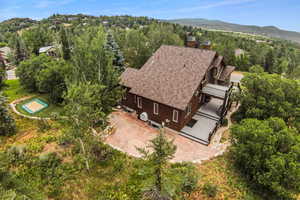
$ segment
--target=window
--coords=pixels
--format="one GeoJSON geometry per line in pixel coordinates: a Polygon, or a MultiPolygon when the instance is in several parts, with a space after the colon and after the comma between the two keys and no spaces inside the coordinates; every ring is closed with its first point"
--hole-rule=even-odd
{"type": "Polygon", "coordinates": [[[175,122],[178,122],[178,111],[177,110],[173,110],[173,116],[172,120],[175,122]]]}
{"type": "Polygon", "coordinates": [[[158,115],[159,109],[159,105],[157,103],[153,103],[153,113],[156,115],[158,115]]]}
{"type": "Polygon", "coordinates": [[[127,97],[127,93],[124,93],[123,96],[123,100],[126,100],[127,99],[126,95],[127,97]]]}
{"type": "Polygon", "coordinates": [[[189,104],[187,108],[188,114],[192,113],[191,112],[191,104],[189,104]]]}
{"type": "Polygon", "coordinates": [[[141,97],[137,97],[137,102],[138,106],[137,104],[138,108],[142,108],[142,98],[141,97]]]}
{"type": "Polygon", "coordinates": [[[134,103],[138,102],[137,101],[137,97],[138,96],[134,95],[134,103]]]}
{"type": "Polygon", "coordinates": [[[191,104],[188,104],[188,105],[185,112],[186,112],[186,118],[191,112],[191,104]]]}

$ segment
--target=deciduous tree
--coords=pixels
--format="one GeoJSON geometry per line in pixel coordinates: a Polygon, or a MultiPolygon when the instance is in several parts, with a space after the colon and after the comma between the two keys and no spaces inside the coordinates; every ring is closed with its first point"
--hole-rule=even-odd
{"type": "Polygon", "coordinates": [[[231,129],[233,146],[232,150],[235,161],[238,167],[259,189],[263,193],[270,199],[293,199],[294,195],[300,193],[300,164],[299,160],[300,154],[300,136],[295,129],[289,128],[286,126],[284,121],[278,118],[270,118],[270,119],[262,121],[255,119],[249,119],[243,120],[240,124],[234,125],[231,129]]]}

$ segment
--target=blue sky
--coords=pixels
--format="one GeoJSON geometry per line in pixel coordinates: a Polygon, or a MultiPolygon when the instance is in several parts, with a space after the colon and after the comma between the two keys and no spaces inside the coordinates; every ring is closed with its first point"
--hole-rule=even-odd
{"type": "Polygon", "coordinates": [[[54,13],[67,14],[75,14],[80,13],[93,15],[97,16],[102,15],[116,15],[127,14],[137,16],[147,16],[161,19],[184,18],[198,18],[217,19],[229,22],[251,25],[258,25],[263,26],[274,25],[283,29],[292,30],[300,32],[300,0],[0,0],[0,21],[14,17],[28,17],[36,19],[41,19],[49,16],[54,13]]]}

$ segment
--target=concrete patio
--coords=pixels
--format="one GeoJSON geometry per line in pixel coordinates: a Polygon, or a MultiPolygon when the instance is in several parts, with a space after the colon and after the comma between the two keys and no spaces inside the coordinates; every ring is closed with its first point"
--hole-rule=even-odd
{"type": "MultiPolygon", "coordinates": [[[[141,156],[139,152],[136,148],[145,148],[149,145],[149,141],[157,136],[158,130],[154,128],[139,120],[132,115],[123,111],[118,111],[111,114],[110,118],[110,122],[117,128],[115,133],[111,135],[106,138],[105,142],[114,148],[119,150],[127,154],[135,157],[139,157],[141,156]]],[[[201,144],[181,136],[176,132],[167,128],[166,127],[165,132],[168,138],[174,140],[174,144],[177,146],[177,150],[175,156],[172,160],[172,162],[195,162],[200,163],[201,161],[208,160],[214,157],[223,153],[228,145],[219,143],[207,146],[201,144]]]]}

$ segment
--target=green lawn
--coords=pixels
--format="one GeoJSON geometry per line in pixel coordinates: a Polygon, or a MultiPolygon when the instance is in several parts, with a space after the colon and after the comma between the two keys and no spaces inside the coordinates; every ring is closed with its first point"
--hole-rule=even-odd
{"type": "Polygon", "coordinates": [[[23,97],[26,96],[34,95],[34,93],[31,93],[25,90],[20,84],[19,80],[6,80],[3,92],[4,90],[4,95],[8,97],[8,101],[10,102],[23,97]]]}
{"type": "Polygon", "coordinates": [[[61,113],[63,109],[63,107],[61,106],[55,105],[51,103],[50,104],[47,98],[47,95],[37,95],[18,104],[17,103],[16,109],[23,114],[30,116],[45,117],[50,117],[52,113],[61,113]],[[48,104],[48,107],[41,110],[41,111],[34,113],[33,114],[29,113],[22,108],[22,104],[23,105],[31,101],[36,98],[37,98],[43,101],[48,104]]]}
{"type": "Polygon", "coordinates": [[[20,84],[19,80],[8,80],[5,82],[4,91],[4,95],[8,97],[8,101],[11,102],[17,99],[27,96],[33,96],[33,97],[22,102],[16,106],[17,110],[23,114],[31,116],[45,117],[49,117],[53,112],[58,113],[62,112],[63,108],[62,106],[56,105],[53,104],[49,102],[47,94],[41,94],[33,93],[29,92],[23,88],[20,84]],[[29,113],[24,110],[23,110],[21,106],[27,103],[33,99],[34,98],[38,98],[42,100],[48,104],[48,107],[36,113],[32,114],[29,113]]]}

